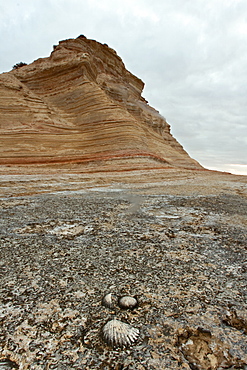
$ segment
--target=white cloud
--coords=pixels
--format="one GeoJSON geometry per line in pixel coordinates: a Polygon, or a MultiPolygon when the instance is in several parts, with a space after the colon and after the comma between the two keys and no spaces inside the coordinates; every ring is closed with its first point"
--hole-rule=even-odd
{"type": "Polygon", "coordinates": [[[100,0],[89,0],[90,6],[98,7],[97,8],[111,13],[115,13],[122,18],[123,17],[129,17],[137,19],[147,19],[153,22],[159,22],[159,15],[151,7],[144,3],[140,0],[127,0],[123,1],[119,0],[108,0],[104,1],[100,0]]]}

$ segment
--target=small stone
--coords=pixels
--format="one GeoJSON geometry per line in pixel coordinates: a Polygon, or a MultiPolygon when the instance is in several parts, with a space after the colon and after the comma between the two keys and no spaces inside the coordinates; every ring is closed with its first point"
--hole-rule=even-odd
{"type": "Polygon", "coordinates": [[[136,298],[134,297],[128,296],[124,296],[119,298],[118,303],[119,307],[123,309],[133,309],[137,307],[138,306],[138,302],[136,298]]]}

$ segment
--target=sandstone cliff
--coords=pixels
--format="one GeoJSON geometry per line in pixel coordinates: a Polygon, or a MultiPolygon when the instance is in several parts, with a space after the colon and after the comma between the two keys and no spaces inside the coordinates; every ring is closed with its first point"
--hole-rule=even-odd
{"type": "Polygon", "coordinates": [[[0,75],[0,105],[1,109],[0,122],[0,164],[92,163],[101,163],[107,160],[116,163],[123,161],[128,164],[129,168],[134,166],[153,167],[180,167],[194,169],[202,168],[195,160],[191,159],[181,146],[170,133],[170,126],[157,110],[151,107],[141,95],[144,85],[141,80],[126,70],[123,62],[113,49],[104,44],[79,36],[78,38],[61,41],[54,49],[48,58],[41,58],[30,64],[0,75]]]}

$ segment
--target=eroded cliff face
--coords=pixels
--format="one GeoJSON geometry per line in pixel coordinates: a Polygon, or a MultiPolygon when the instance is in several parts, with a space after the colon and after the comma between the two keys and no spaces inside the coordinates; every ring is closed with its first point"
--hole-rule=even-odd
{"type": "Polygon", "coordinates": [[[121,161],[125,158],[130,167],[135,163],[145,167],[155,167],[166,166],[196,169],[202,168],[195,160],[191,159],[181,146],[170,133],[170,126],[157,110],[148,105],[147,101],[141,96],[144,84],[141,80],[126,70],[123,62],[113,49],[104,44],[79,36],[78,38],[61,41],[54,49],[48,58],[41,58],[26,66],[1,74],[0,79],[0,104],[1,108],[0,123],[0,145],[1,153],[0,164],[68,163],[102,161],[106,160],[121,161]]]}

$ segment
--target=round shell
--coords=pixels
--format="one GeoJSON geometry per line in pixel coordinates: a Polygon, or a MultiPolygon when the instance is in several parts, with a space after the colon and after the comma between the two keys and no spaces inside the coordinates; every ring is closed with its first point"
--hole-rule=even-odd
{"type": "Polygon", "coordinates": [[[5,358],[6,359],[0,359],[0,370],[7,370],[14,369],[18,368],[18,365],[14,362],[10,360],[5,358]]]}
{"type": "Polygon", "coordinates": [[[128,324],[114,318],[114,319],[107,322],[104,326],[102,330],[103,334],[103,338],[107,344],[113,347],[121,347],[128,346],[134,343],[137,339],[139,335],[139,329],[135,328],[128,324]]]}
{"type": "Polygon", "coordinates": [[[114,301],[112,293],[109,293],[105,295],[102,299],[102,305],[108,308],[112,308],[114,305],[114,301]]]}
{"type": "Polygon", "coordinates": [[[138,303],[137,299],[133,297],[129,296],[124,296],[119,298],[118,303],[119,307],[123,309],[135,309],[133,308],[137,307],[138,303]]]}

